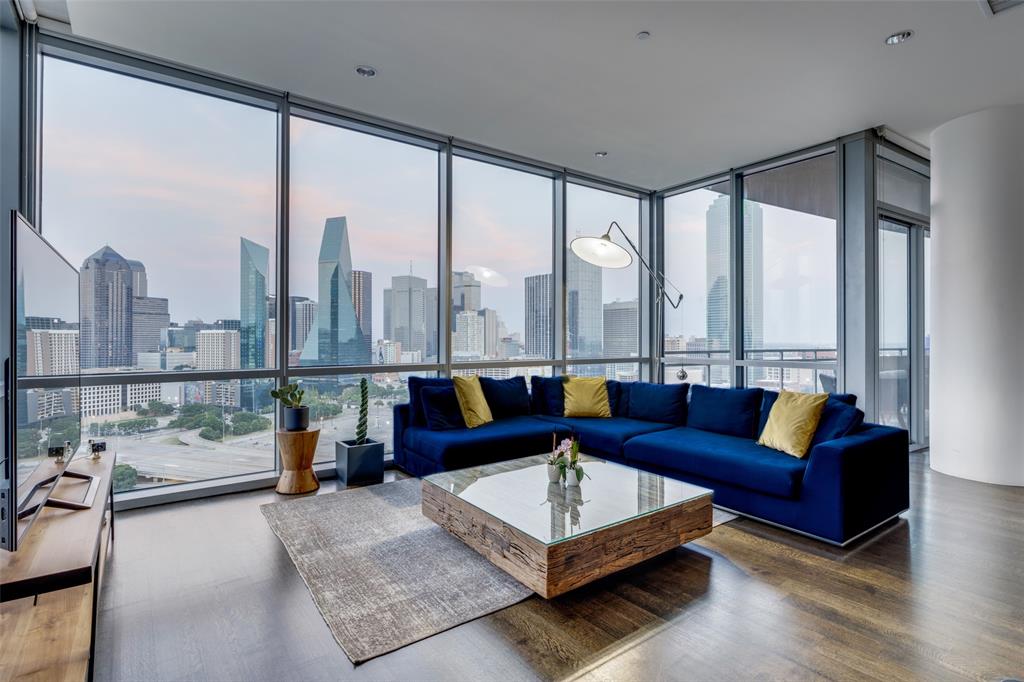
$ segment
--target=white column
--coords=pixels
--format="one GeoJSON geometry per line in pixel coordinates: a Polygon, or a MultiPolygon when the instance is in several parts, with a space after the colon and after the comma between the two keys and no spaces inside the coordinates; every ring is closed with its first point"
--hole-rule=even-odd
{"type": "Polygon", "coordinates": [[[950,475],[997,484],[1024,486],[1024,105],[983,110],[945,123],[931,134],[932,180],[930,433],[932,469],[950,475]]]}

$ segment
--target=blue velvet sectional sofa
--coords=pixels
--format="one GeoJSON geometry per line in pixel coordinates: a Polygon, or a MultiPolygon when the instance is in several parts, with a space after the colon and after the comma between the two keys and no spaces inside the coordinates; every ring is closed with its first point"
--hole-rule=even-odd
{"type": "Polygon", "coordinates": [[[909,444],[906,430],[865,423],[852,394],[831,395],[808,455],[801,459],[756,444],[777,393],[760,389],[721,389],[698,386],[607,382],[612,418],[565,418],[561,380],[533,376],[529,393],[524,379],[480,380],[496,421],[473,429],[464,428],[449,379],[410,379],[410,403],[394,407],[394,454],[396,466],[416,476],[551,451],[552,433],[559,439],[576,433],[586,453],[710,488],[717,506],[835,544],[847,544],[909,509],[909,444]]]}

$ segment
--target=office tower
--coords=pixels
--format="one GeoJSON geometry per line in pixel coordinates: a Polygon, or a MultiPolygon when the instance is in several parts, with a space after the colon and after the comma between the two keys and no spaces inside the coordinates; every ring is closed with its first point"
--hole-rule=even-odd
{"type": "Polygon", "coordinates": [[[553,324],[553,277],[551,273],[525,277],[525,353],[526,357],[550,357],[552,352],[553,324]]]}
{"type": "Polygon", "coordinates": [[[163,350],[163,351],[139,353],[136,365],[139,369],[151,371],[195,369],[197,362],[195,351],[173,350],[163,350]]]}
{"type": "Polygon", "coordinates": [[[133,273],[129,262],[109,246],[105,246],[84,260],[80,273],[80,349],[82,370],[87,369],[130,366],[132,362],[132,343],[133,273]]]}
{"type": "Polygon", "coordinates": [[[375,355],[377,364],[396,364],[400,361],[402,353],[401,346],[399,342],[382,339],[377,341],[375,355]]]}
{"type": "Polygon", "coordinates": [[[268,294],[266,300],[267,320],[276,319],[277,315],[277,298],[275,294],[268,294]]]}
{"type": "Polygon", "coordinates": [[[639,329],[638,300],[620,301],[603,304],[603,352],[605,357],[630,357],[638,355],[638,335],[639,329]]]}
{"type": "Polygon", "coordinates": [[[499,340],[498,349],[498,357],[501,359],[508,359],[517,358],[521,352],[521,347],[519,343],[515,338],[509,337],[503,337],[499,340]]]}
{"type": "Polygon", "coordinates": [[[352,301],[358,326],[362,336],[362,342],[365,348],[364,355],[366,364],[372,362],[371,346],[372,342],[372,274],[366,271],[352,270],[352,301]]]}
{"type": "Polygon", "coordinates": [[[137,297],[148,297],[148,279],[145,267],[141,261],[128,259],[127,262],[131,271],[132,286],[133,290],[133,295],[137,297]]]}
{"type": "Polygon", "coordinates": [[[69,323],[60,318],[33,316],[24,316],[24,328],[30,330],[59,330],[78,329],[77,323],[69,323]]]}
{"type": "Polygon", "coordinates": [[[90,386],[80,387],[80,413],[82,418],[117,414],[123,410],[123,401],[124,397],[121,385],[112,385],[90,386]]]}
{"type": "Polygon", "coordinates": [[[228,330],[241,331],[241,320],[235,319],[219,319],[210,325],[201,325],[201,328],[209,328],[221,330],[228,330]]]}
{"type": "Polygon", "coordinates": [[[124,386],[124,398],[123,403],[127,408],[145,407],[152,401],[159,401],[161,397],[162,386],[158,383],[149,383],[145,384],[129,384],[124,386]]]}
{"type": "Polygon", "coordinates": [[[75,396],[76,389],[66,388],[57,390],[37,389],[29,389],[19,392],[24,395],[24,401],[19,406],[19,424],[33,423],[56,417],[75,414],[77,410],[77,400],[75,396]]]}
{"type": "MultiPolygon", "coordinates": [[[[168,309],[168,299],[162,298],[134,296],[132,314],[132,352],[133,364],[136,364],[139,352],[152,352],[160,350],[162,333],[170,324],[168,309]]],[[[144,269],[141,276],[145,276],[144,269]]]]}
{"type": "Polygon", "coordinates": [[[242,368],[259,368],[265,366],[266,354],[265,346],[266,342],[268,280],[269,264],[269,249],[243,237],[240,241],[240,348],[242,368]]]}
{"type": "Polygon", "coordinates": [[[294,301],[292,305],[292,313],[290,323],[292,334],[291,338],[292,344],[291,350],[302,351],[310,332],[315,327],[318,308],[317,302],[302,297],[302,300],[294,301]]]}
{"type": "Polygon", "coordinates": [[[347,222],[345,216],[326,219],[318,260],[318,307],[315,325],[306,338],[300,358],[300,365],[339,365],[370,364],[368,346],[363,343],[363,336],[356,317],[353,292],[353,281],[347,222]]]}
{"type": "Polygon", "coordinates": [[[465,360],[482,358],[484,353],[485,331],[485,318],[473,310],[458,312],[455,316],[455,331],[452,337],[452,349],[453,355],[465,360]]]}
{"type": "Polygon", "coordinates": [[[571,357],[598,357],[602,356],[603,330],[602,291],[602,273],[599,267],[582,260],[571,251],[566,252],[566,286],[567,292],[566,323],[568,338],[568,352],[571,357]]]}
{"type": "Polygon", "coordinates": [[[211,329],[197,332],[197,370],[214,370],[237,369],[241,367],[240,346],[240,332],[235,330],[217,330],[211,329]]]}
{"type": "Polygon", "coordinates": [[[426,322],[427,280],[411,275],[393,276],[391,289],[385,291],[385,303],[391,302],[384,316],[390,318],[391,329],[384,329],[385,335],[391,340],[400,342],[404,351],[425,353],[426,347],[426,322]]]}
{"type": "Polygon", "coordinates": [[[425,355],[428,361],[432,359],[436,359],[438,355],[438,322],[439,308],[438,289],[435,287],[428,287],[425,292],[424,314],[425,334],[425,355]]]}
{"type": "Polygon", "coordinates": [[[26,334],[26,375],[31,376],[72,375],[79,374],[79,330],[61,330],[53,329],[47,330],[27,329],[26,334]]]}
{"type": "Polygon", "coordinates": [[[275,355],[277,346],[276,339],[276,319],[270,318],[267,322],[267,328],[265,350],[265,360],[264,362],[266,367],[274,367],[276,363],[275,355]]]}
{"type": "Polygon", "coordinates": [[[481,284],[471,272],[452,272],[452,282],[453,308],[454,312],[479,310],[481,306],[481,284]]]}
{"type": "Polygon", "coordinates": [[[484,357],[492,358],[497,356],[498,343],[500,338],[500,330],[503,326],[501,323],[495,310],[488,308],[481,308],[476,311],[478,315],[482,320],[483,328],[483,336],[482,353],[484,357]]]}
{"type": "Polygon", "coordinates": [[[389,288],[384,288],[382,294],[382,337],[389,338],[393,331],[391,315],[392,307],[392,290],[389,288]]]}

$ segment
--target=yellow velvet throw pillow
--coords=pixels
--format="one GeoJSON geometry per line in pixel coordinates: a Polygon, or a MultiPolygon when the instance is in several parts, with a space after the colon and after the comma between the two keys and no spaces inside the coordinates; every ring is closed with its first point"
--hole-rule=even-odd
{"type": "Polygon", "coordinates": [[[605,377],[568,377],[564,383],[564,417],[588,417],[611,418],[610,405],[605,377]]]}
{"type": "Polygon", "coordinates": [[[453,380],[458,404],[463,418],[468,428],[473,428],[493,421],[493,417],[482,390],[478,375],[470,376],[454,376],[453,380]]]}
{"type": "Polygon", "coordinates": [[[801,458],[806,455],[812,441],[826,403],[829,397],[827,393],[810,394],[782,391],[772,407],[765,427],[757,443],[775,449],[796,457],[801,458]]]}

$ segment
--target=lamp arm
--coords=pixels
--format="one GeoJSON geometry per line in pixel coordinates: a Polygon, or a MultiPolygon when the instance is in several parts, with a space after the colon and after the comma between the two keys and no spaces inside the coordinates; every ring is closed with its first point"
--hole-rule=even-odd
{"type": "Polygon", "coordinates": [[[638,258],[653,280],[664,300],[670,304],[674,309],[678,309],[681,304],[684,297],[680,289],[666,277],[664,274],[654,271],[644,258],[637,247],[619,224],[613,220],[609,226],[605,236],[609,235],[613,226],[618,229],[638,258]],[[674,298],[667,297],[666,283],[672,287],[677,292],[678,296],[674,298]]]}

